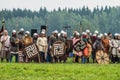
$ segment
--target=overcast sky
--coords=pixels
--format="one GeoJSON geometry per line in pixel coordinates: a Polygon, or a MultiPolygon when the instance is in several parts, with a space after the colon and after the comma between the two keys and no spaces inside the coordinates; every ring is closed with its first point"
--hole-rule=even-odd
{"type": "Polygon", "coordinates": [[[69,8],[82,8],[83,6],[87,6],[91,9],[92,9],[98,5],[99,7],[103,6],[103,7],[107,5],[108,6],[112,6],[110,7],[116,6],[120,6],[120,0],[0,0],[0,10],[5,9],[5,8],[8,9],[12,10],[14,8],[18,8],[22,9],[26,8],[27,9],[31,9],[32,11],[36,10],[37,12],[40,8],[41,7],[46,7],[48,11],[55,9],[53,8],[57,9],[59,7],[63,8],[62,9],[66,7],[69,8]]]}

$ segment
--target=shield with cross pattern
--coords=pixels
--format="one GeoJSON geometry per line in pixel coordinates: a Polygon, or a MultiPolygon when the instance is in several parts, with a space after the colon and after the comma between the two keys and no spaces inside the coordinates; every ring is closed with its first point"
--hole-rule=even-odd
{"type": "Polygon", "coordinates": [[[39,53],[38,49],[36,45],[37,44],[30,44],[29,46],[25,47],[25,52],[28,58],[31,58],[29,59],[36,57],[39,53]]]}
{"type": "Polygon", "coordinates": [[[52,54],[55,56],[60,56],[64,55],[65,51],[65,46],[64,42],[60,41],[58,41],[54,43],[52,47],[52,54]]]}

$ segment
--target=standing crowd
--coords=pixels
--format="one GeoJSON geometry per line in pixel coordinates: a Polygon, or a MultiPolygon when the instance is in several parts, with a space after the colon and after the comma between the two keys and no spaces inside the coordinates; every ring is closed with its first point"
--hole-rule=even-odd
{"type": "Polygon", "coordinates": [[[113,36],[111,33],[99,33],[97,30],[93,33],[90,32],[90,30],[86,30],[86,31],[81,33],[81,35],[78,31],[74,31],[72,36],[71,36],[69,40],[72,42],[69,42],[69,43],[72,48],[70,48],[66,47],[65,50],[64,55],[63,55],[59,57],[54,56],[52,50],[51,50],[54,43],[58,41],[60,41],[62,42],[67,46],[66,44],[68,39],[67,34],[68,33],[62,30],[61,31],[60,33],[56,30],[53,31],[50,36],[47,36],[46,34],[46,30],[43,29],[40,34],[36,33],[33,34],[33,36],[32,38],[29,31],[25,31],[23,30],[25,29],[21,28],[18,33],[16,30],[12,30],[11,36],[10,37],[6,29],[4,32],[0,34],[0,54],[1,62],[5,61],[4,60],[4,59],[8,62],[13,62],[13,56],[15,56],[15,62],[33,62],[31,61],[38,62],[60,62],[63,60],[65,63],[68,57],[72,57],[73,58],[73,62],[89,63],[91,58],[93,63],[96,63],[96,55],[97,51],[101,50],[109,56],[110,62],[114,63],[117,62],[119,63],[120,61],[120,35],[119,33],[115,33],[113,36]],[[33,58],[34,59],[29,59],[25,54],[24,48],[29,45],[35,43],[37,46],[39,53],[39,55],[38,56],[33,58]]]}

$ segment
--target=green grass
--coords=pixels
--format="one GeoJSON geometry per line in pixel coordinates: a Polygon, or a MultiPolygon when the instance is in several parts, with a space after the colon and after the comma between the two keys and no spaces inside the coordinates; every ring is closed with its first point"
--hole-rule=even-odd
{"type": "Polygon", "coordinates": [[[54,63],[50,64],[51,63],[47,63],[41,64],[43,63],[38,64],[32,63],[0,63],[0,80],[120,80],[120,64],[111,64],[107,65],[93,64],[83,64],[77,63],[79,64],[75,63],[56,63],[58,64],[54,63]]]}

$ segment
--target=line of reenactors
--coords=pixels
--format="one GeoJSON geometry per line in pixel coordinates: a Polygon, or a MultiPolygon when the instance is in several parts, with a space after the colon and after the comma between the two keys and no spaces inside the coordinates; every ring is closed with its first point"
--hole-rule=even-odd
{"type": "MultiPolygon", "coordinates": [[[[73,58],[73,62],[76,62],[89,63],[91,59],[93,63],[97,62],[96,57],[96,56],[101,56],[101,58],[100,59],[104,60],[105,57],[104,56],[102,57],[101,55],[104,55],[104,53],[107,53],[107,56],[108,54],[110,61],[108,62],[114,62],[112,63],[118,62],[119,64],[120,60],[120,35],[119,33],[115,33],[113,36],[111,33],[103,33],[105,34],[99,33],[98,33],[97,29],[93,34],[89,31],[91,30],[86,30],[86,31],[81,33],[81,35],[78,31],[74,31],[73,34],[69,40],[69,43],[68,41],[67,32],[66,32],[62,30],[61,31],[59,34],[57,30],[55,30],[53,31],[50,36],[48,36],[46,35],[46,31],[47,30],[43,29],[40,34],[36,33],[33,34],[33,37],[30,36],[30,32],[29,31],[25,31],[23,30],[25,29],[21,28],[18,33],[16,30],[12,30],[12,36],[9,36],[7,30],[4,30],[3,34],[1,34],[0,43],[1,41],[0,48],[0,54],[1,62],[3,62],[5,58],[7,62],[12,62],[13,60],[13,56],[15,56],[15,62],[33,62],[31,61],[38,62],[40,58],[40,62],[66,62],[66,61],[68,57],[72,57],[73,58]],[[37,45],[39,53],[39,57],[35,57],[32,59],[27,58],[26,54],[25,56],[24,48],[30,44],[31,44],[34,43],[37,45]],[[65,50],[62,56],[55,56],[52,51],[54,44],[55,42],[60,41],[64,43],[65,45],[65,50]],[[95,54],[99,51],[102,50],[103,52],[103,54],[99,55],[97,55],[95,54]]],[[[59,52],[61,48],[58,47],[57,49],[59,52]]]]}

